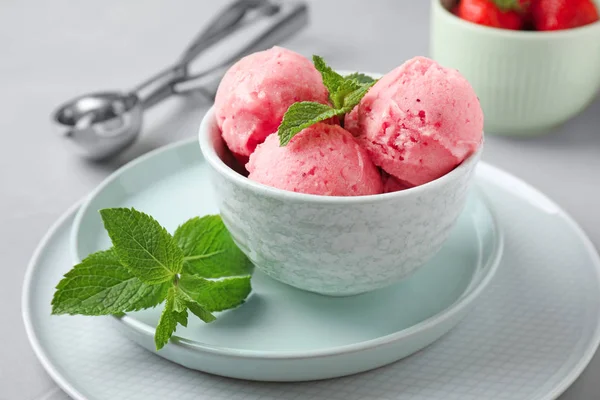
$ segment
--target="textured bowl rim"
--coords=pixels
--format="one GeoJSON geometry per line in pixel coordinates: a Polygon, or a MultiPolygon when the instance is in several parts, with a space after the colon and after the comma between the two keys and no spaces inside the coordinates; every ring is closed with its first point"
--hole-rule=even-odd
{"type": "MultiPolygon", "coordinates": [[[[534,41],[545,40],[564,39],[576,37],[592,32],[600,34],[600,20],[590,24],[580,27],[569,29],[553,31],[531,31],[513,30],[490,27],[481,25],[464,20],[451,13],[447,8],[442,5],[441,0],[432,0],[432,12],[438,12],[441,17],[446,19],[447,22],[462,26],[466,29],[470,29],[474,32],[481,34],[515,40],[530,40],[534,41]]],[[[595,3],[600,9],[600,2],[596,0],[595,3]]]]}
{"type": "Polygon", "coordinates": [[[294,192],[276,188],[253,181],[235,171],[220,158],[211,142],[211,123],[215,121],[214,107],[211,107],[204,116],[201,122],[198,135],[199,144],[205,159],[213,169],[230,181],[247,189],[265,196],[278,199],[283,201],[306,202],[331,205],[368,204],[421,194],[460,176],[464,170],[473,169],[479,160],[483,149],[483,138],[477,150],[451,171],[434,180],[415,187],[394,192],[370,195],[354,196],[327,196],[294,192]]]}

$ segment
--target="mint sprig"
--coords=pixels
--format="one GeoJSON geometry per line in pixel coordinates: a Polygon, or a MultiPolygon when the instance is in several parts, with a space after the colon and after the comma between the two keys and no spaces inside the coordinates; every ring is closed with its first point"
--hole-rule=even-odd
{"type": "Polygon", "coordinates": [[[329,106],[314,102],[298,102],[291,105],[286,112],[278,129],[278,134],[281,146],[287,145],[292,138],[300,131],[318,122],[323,121],[338,115],[343,115],[344,111],[340,109],[335,109],[329,106]]]}
{"type": "Polygon", "coordinates": [[[171,236],[155,219],[148,215],[133,209],[119,208],[101,210],[100,213],[106,230],[115,247],[115,251],[123,264],[135,275],[141,280],[149,284],[155,284],[169,281],[183,269],[183,253],[171,236]]]}
{"type": "Polygon", "coordinates": [[[246,275],[251,267],[251,263],[233,241],[220,216],[216,215],[208,215],[208,216],[192,218],[177,228],[173,237],[183,252],[184,258],[184,271],[188,274],[194,274],[206,278],[218,278],[242,275],[246,275]]]}
{"type": "Polygon", "coordinates": [[[91,254],[67,273],[57,286],[57,290],[52,301],[53,314],[105,315],[133,311],[156,306],[165,299],[169,285],[165,284],[148,285],[136,277],[123,265],[113,249],[102,251],[91,254]]]}
{"type": "Polygon", "coordinates": [[[347,79],[352,80],[359,84],[366,84],[375,83],[376,79],[362,73],[353,73],[345,76],[344,78],[347,79]]]}
{"type": "Polygon", "coordinates": [[[209,280],[193,275],[183,275],[179,282],[179,287],[190,299],[199,304],[208,312],[217,312],[233,308],[241,305],[243,301],[249,294],[251,290],[250,276],[244,276],[227,278],[220,280],[209,280]]]}
{"type": "Polygon", "coordinates": [[[190,219],[179,227],[173,237],[153,217],[132,208],[101,209],[100,214],[113,246],[109,250],[93,253],[71,269],[58,284],[52,300],[52,314],[74,314],[94,316],[113,314],[117,315],[152,307],[165,303],[155,334],[155,343],[158,351],[168,342],[178,325],[188,326],[188,310],[205,322],[212,322],[217,318],[211,313],[234,308],[244,303],[251,290],[250,275],[251,263],[235,244],[219,216],[213,215],[190,219]]]}
{"type": "Polygon", "coordinates": [[[362,73],[355,73],[344,76],[336,72],[326,64],[322,57],[314,55],[313,60],[316,69],[320,72],[324,84],[328,90],[331,106],[315,102],[302,101],[292,104],[285,113],[282,121],[278,128],[278,134],[281,146],[286,146],[296,134],[309,126],[336,116],[343,120],[344,115],[350,112],[361,100],[371,87],[375,84],[376,80],[362,73]]]}
{"type": "Polygon", "coordinates": [[[322,77],[323,83],[329,92],[329,96],[330,100],[335,108],[339,108],[335,101],[335,95],[347,89],[342,87],[348,80],[341,75],[336,72],[330,67],[326,63],[322,57],[313,54],[313,63],[315,67],[320,73],[322,77]]]}
{"type": "Polygon", "coordinates": [[[187,306],[186,301],[176,286],[171,286],[168,291],[166,298],[166,303],[161,315],[155,331],[155,335],[154,339],[157,350],[162,348],[167,344],[172,335],[176,330],[178,323],[186,328],[188,320],[187,306]]]}

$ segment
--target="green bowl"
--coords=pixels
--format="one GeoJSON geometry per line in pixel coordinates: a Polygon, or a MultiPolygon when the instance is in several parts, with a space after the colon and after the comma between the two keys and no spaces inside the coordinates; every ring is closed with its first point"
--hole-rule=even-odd
{"type": "Polygon", "coordinates": [[[439,0],[432,0],[431,15],[430,56],[442,65],[457,69],[469,80],[479,97],[485,116],[485,131],[492,134],[523,135],[542,134],[567,121],[582,111],[596,96],[600,88],[600,22],[574,29],[550,32],[515,31],[492,28],[479,25],[460,19],[447,10],[439,0]]]}

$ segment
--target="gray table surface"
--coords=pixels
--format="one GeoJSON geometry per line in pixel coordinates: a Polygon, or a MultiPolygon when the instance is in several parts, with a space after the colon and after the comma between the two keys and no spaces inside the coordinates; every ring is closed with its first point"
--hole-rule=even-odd
{"type": "MultiPolygon", "coordinates": [[[[176,57],[190,38],[223,5],[222,1],[204,0],[124,2],[119,0],[88,2],[72,0],[37,1],[5,0],[0,3],[0,132],[0,179],[2,191],[0,198],[0,252],[2,256],[0,292],[1,315],[0,330],[0,399],[67,399],[44,371],[29,346],[22,323],[20,306],[21,284],[28,261],[36,245],[52,222],[120,165],[151,149],[194,135],[200,119],[209,104],[201,98],[191,97],[170,100],[152,111],[140,141],[116,160],[103,164],[81,161],[51,129],[49,113],[60,102],[80,93],[106,88],[126,88],[142,80],[176,57]]],[[[424,0],[312,0],[312,25],[284,45],[306,55],[321,54],[336,68],[386,72],[414,55],[428,55],[429,2],[424,0]]],[[[551,134],[534,139],[512,139],[488,136],[484,160],[514,173],[546,193],[571,214],[590,236],[596,247],[600,247],[600,101],[599,97],[586,111],[551,134]]],[[[596,356],[581,377],[560,399],[600,399],[600,357],[596,356]]]]}

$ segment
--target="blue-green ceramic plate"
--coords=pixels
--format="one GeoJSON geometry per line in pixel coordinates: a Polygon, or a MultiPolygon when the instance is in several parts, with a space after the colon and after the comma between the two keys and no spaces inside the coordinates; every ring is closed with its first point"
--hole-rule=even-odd
{"type": "MultiPolygon", "coordinates": [[[[183,366],[225,376],[254,380],[283,381],[313,380],[342,376],[375,368],[398,360],[424,348],[452,329],[471,308],[494,274],[501,254],[502,240],[496,221],[480,192],[476,188],[471,194],[465,209],[448,241],[434,259],[407,280],[389,287],[358,296],[332,298],[299,290],[278,282],[257,271],[252,278],[253,292],[245,304],[237,309],[221,313],[217,321],[207,324],[192,317],[187,328],[179,327],[172,341],[157,354],[183,366]]],[[[186,142],[154,153],[129,164],[112,175],[92,193],[76,215],[71,238],[74,263],[96,250],[109,248],[110,243],[98,213],[99,209],[110,207],[133,207],[152,215],[171,232],[181,223],[190,217],[218,212],[204,161],[196,142],[186,142]]],[[[155,351],[153,336],[162,307],[129,314],[117,320],[117,327],[128,337],[150,351],[155,351]]]]}

